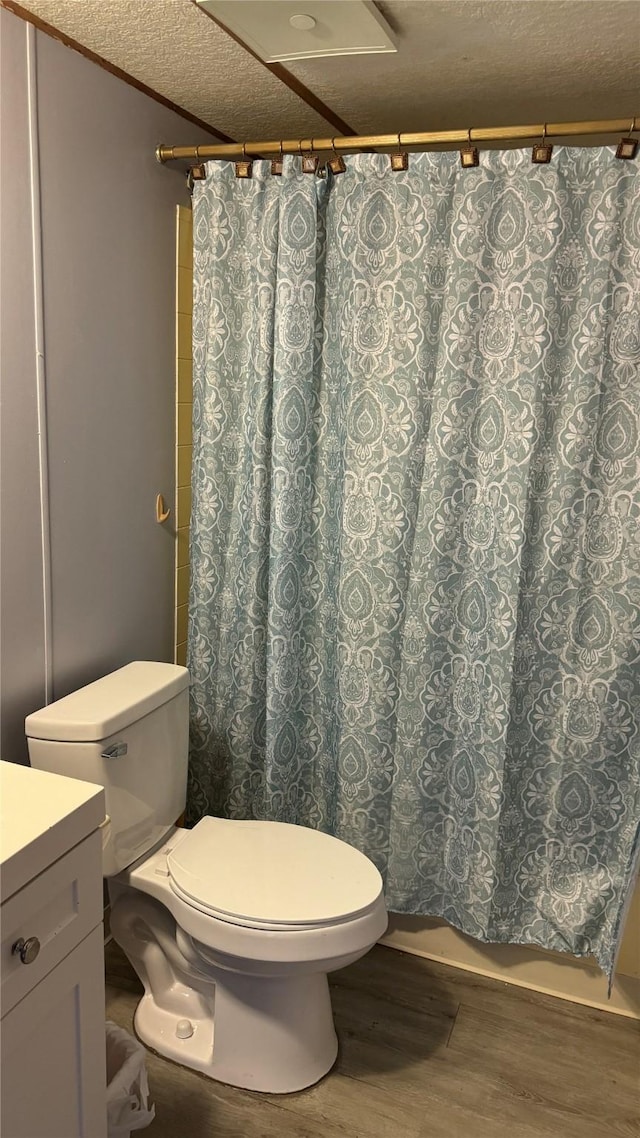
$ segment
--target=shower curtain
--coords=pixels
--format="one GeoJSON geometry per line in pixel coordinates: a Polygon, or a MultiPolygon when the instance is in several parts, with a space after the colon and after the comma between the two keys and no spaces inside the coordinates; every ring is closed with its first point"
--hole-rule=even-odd
{"type": "Polygon", "coordinates": [[[482,941],[522,943],[593,956],[611,974],[624,900],[632,882],[640,816],[640,504],[638,439],[640,423],[640,174],[637,162],[617,160],[610,149],[556,148],[550,165],[532,166],[529,151],[484,152],[477,169],[460,169],[458,154],[411,154],[407,172],[391,172],[387,155],[352,156],[340,177],[302,174],[298,158],[286,158],[282,177],[272,176],[268,162],[255,162],[251,180],[236,179],[232,163],[211,163],[194,189],[194,449],[188,666],[192,677],[190,814],[283,820],[329,831],[370,855],[383,875],[390,910],[438,916],[482,941]]]}

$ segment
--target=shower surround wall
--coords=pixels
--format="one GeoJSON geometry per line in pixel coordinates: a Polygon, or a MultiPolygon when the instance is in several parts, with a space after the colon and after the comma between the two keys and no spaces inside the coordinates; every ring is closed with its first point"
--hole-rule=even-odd
{"type": "Polygon", "coordinates": [[[2,664],[2,759],[27,762],[23,717],[45,703],[45,619],[34,325],[35,279],[43,283],[49,494],[42,505],[51,522],[51,694],[55,699],[134,658],[170,660],[173,654],[174,526],[155,524],[155,497],[160,491],[171,504],[174,490],[174,415],[175,207],[190,200],[183,176],[158,165],[153,152],[159,141],[187,134],[197,143],[212,139],[176,114],[5,10],[0,8],[2,67],[1,121],[3,146],[2,181],[2,664]],[[30,223],[28,41],[35,45],[41,204],[42,272],[34,272],[30,223]]]}

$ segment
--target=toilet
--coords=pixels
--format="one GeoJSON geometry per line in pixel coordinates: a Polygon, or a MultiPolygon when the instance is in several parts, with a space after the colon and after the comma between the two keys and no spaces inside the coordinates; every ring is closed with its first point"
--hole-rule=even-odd
{"type": "Polygon", "coordinates": [[[203,818],[191,831],[175,824],[185,808],[188,747],[188,670],[160,662],[134,662],[28,716],[25,723],[32,767],[104,785],[107,816],[102,826],[104,875],[109,881],[112,932],[145,986],[133,1020],[138,1037],[159,1054],[223,1082],[256,1091],[286,1093],[303,1089],[320,1079],[333,1065],[338,1050],[326,974],[356,961],[373,946],[388,926],[381,876],[371,861],[351,846],[325,833],[286,823],[203,818]]]}

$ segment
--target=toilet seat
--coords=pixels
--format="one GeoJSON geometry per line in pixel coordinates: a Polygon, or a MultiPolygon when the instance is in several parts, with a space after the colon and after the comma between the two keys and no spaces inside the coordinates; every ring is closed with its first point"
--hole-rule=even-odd
{"type": "Polygon", "coordinates": [[[172,891],[190,906],[220,921],[256,929],[292,932],[320,928],[362,917],[379,906],[383,887],[379,871],[364,855],[340,840],[324,833],[288,823],[228,820],[206,817],[167,851],[167,870],[172,891]]]}

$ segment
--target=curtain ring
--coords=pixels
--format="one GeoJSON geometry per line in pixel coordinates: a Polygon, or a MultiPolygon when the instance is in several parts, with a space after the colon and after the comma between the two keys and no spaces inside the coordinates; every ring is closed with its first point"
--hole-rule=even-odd
{"type": "Polygon", "coordinates": [[[313,139],[310,139],[310,148],[307,154],[303,153],[302,146],[302,139],[299,144],[302,163],[302,173],[308,173],[315,174],[317,169],[319,159],[317,155],[313,153],[313,139]]]}
{"type": "Polygon", "coordinates": [[[283,152],[283,141],[279,140],[279,157],[271,160],[271,175],[280,176],[283,174],[283,161],[284,157],[283,152]]]}
{"type": "Polygon", "coordinates": [[[479,153],[477,147],[472,145],[471,134],[471,128],[468,128],[468,132],[467,145],[460,148],[460,161],[463,168],[477,167],[479,164],[479,153]]]}
{"type": "Polygon", "coordinates": [[[391,170],[395,172],[404,171],[408,169],[408,152],[402,152],[401,145],[401,134],[397,133],[397,152],[390,154],[390,164],[391,170]]]}
{"type": "Polygon", "coordinates": [[[242,142],[242,158],[235,163],[235,174],[237,178],[250,179],[252,178],[252,168],[253,164],[252,160],[248,159],[246,153],[246,143],[242,142]]]}
{"type": "Polygon", "coordinates": [[[195,146],[195,154],[196,164],[189,169],[187,176],[187,184],[189,191],[193,191],[193,183],[197,180],[204,180],[206,177],[206,170],[204,164],[200,164],[199,146],[195,146]]]}
{"type": "Polygon", "coordinates": [[[342,156],[337,153],[335,149],[335,136],[331,141],[332,152],[333,156],[328,163],[329,168],[332,172],[336,176],[345,172],[346,170],[346,165],[342,156]]]}
{"type": "Polygon", "coordinates": [[[551,160],[553,150],[553,146],[547,142],[547,124],[543,123],[542,137],[540,142],[533,145],[531,159],[533,164],[548,164],[551,160]]]}
{"type": "Polygon", "coordinates": [[[635,158],[638,148],[638,140],[632,136],[636,129],[636,120],[634,115],[630,125],[629,135],[620,139],[616,152],[616,158],[627,160],[635,158]]]}

